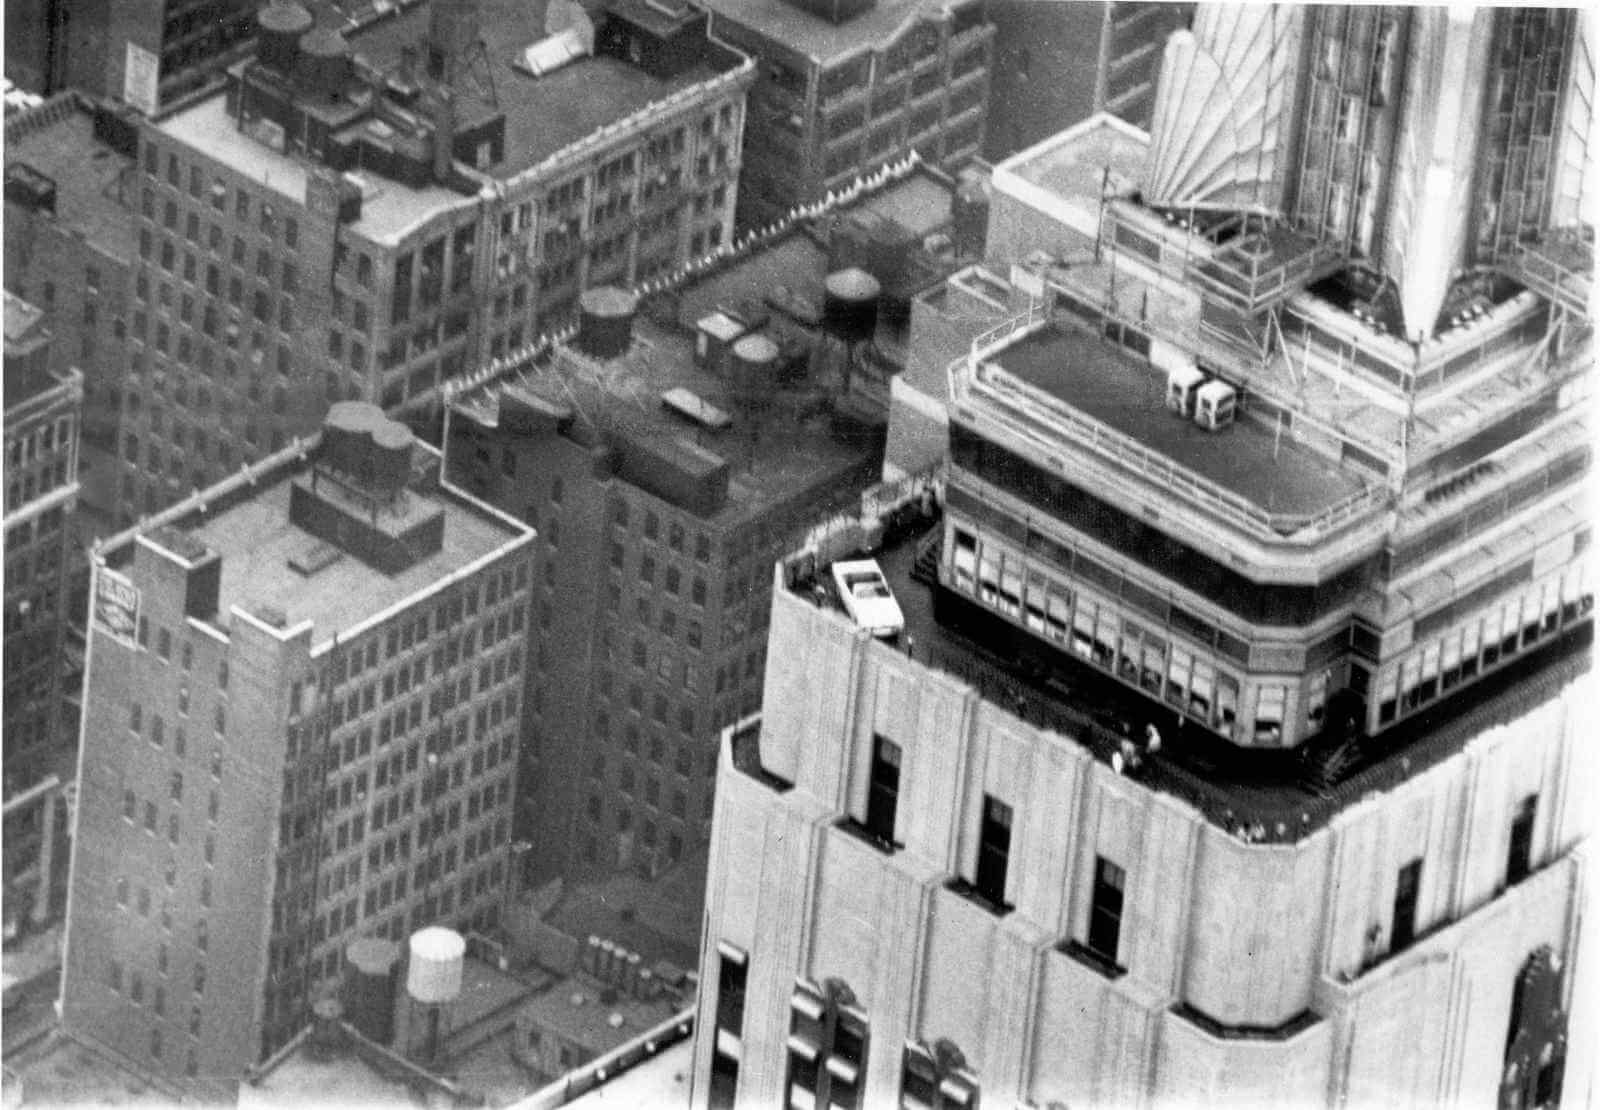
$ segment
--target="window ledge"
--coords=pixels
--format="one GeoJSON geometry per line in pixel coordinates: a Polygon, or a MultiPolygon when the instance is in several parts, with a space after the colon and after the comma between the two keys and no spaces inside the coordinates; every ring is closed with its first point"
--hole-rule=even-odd
{"type": "Polygon", "coordinates": [[[780,794],[786,793],[793,788],[793,783],[768,771],[761,763],[759,745],[761,718],[757,717],[737,729],[730,738],[733,765],[742,772],[780,794]]]}
{"type": "Polygon", "coordinates": [[[971,883],[965,879],[957,877],[950,880],[945,884],[945,889],[970,901],[997,917],[1004,917],[1014,910],[1014,905],[992,900],[981,892],[971,883]]]}
{"type": "Polygon", "coordinates": [[[1058,946],[1057,950],[1110,980],[1116,980],[1126,975],[1127,968],[1119,965],[1074,939],[1069,939],[1058,946]]]}
{"type": "Polygon", "coordinates": [[[881,837],[869,830],[866,825],[848,815],[835,822],[835,827],[885,855],[892,855],[904,848],[904,844],[881,837]]]}
{"type": "Polygon", "coordinates": [[[1172,1012],[1215,1038],[1231,1040],[1281,1041],[1290,1039],[1317,1024],[1322,1018],[1312,1009],[1303,1010],[1275,1026],[1233,1025],[1220,1022],[1188,1003],[1180,1003],[1172,1007],[1172,1012]]]}

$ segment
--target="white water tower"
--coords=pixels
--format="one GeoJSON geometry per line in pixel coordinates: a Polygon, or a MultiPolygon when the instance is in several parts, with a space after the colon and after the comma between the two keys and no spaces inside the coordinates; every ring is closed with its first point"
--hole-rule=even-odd
{"type": "Polygon", "coordinates": [[[447,928],[434,926],[419,930],[410,937],[406,989],[413,1015],[421,1018],[423,1032],[419,1047],[415,1036],[408,1037],[408,1045],[420,1048],[421,1059],[434,1061],[442,1049],[443,1029],[449,1006],[460,994],[466,943],[459,933],[447,928]]]}

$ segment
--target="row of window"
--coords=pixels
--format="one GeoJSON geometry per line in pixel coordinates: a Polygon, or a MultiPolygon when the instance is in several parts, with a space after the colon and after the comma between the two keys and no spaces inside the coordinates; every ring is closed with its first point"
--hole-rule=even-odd
{"type": "MultiPolygon", "coordinates": [[[[867,1017],[846,985],[832,980],[822,986],[800,979],[790,1001],[790,1031],[784,1105],[794,1107],[859,1107],[869,1042],[867,1017]]],[[[733,1107],[742,1052],[749,955],[725,942],[719,942],[717,988],[710,1099],[711,1107],[733,1107]]],[[[976,1106],[978,1093],[977,1079],[946,1052],[944,1060],[920,1045],[906,1045],[902,1068],[901,1107],[976,1106]]],[[[1105,857],[1097,855],[1085,943],[1068,942],[1067,949],[1114,973],[1121,970],[1117,961],[1127,879],[1125,869],[1105,857]]],[[[1009,807],[986,794],[977,886],[999,904],[1012,816],[1009,807]]],[[[1408,859],[1397,871],[1392,903],[1387,954],[1401,952],[1416,941],[1423,858],[1408,859]]],[[[1505,872],[1509,883],[1519,882],[1531,873],[1537,795],[1528,795],[1513,811],[1505,872]]],[[[1365,966],[1378,962],[1380,934],[1369,932],[1365,966]]]]}
{"type": "MultiPolygon", "coordinates": [[[[238,224],[248,226],[255,205],[257,230],[265,237],[274,238],[281,234],[283,245],[292,250],[298,248],[298,224],[293,216],[285,216],[280,223],[275,207],[265,199],[258,203],[244,188],[233,190],[233,205],[234,219],[238,224]]],[[[212,178],[207,190],[206,174],[197,164],[188,167],[187,192],[190,198],[196,200],[206,199],[214,210],[222,212],[228,209],[229,185],[220,177],[212,178]]],[[[155,143],[146,143],[143,152],[144,171],[152,180],[159,181],[162,151],[155,143]]],[[[169,151],[166,155],[165,170],[165,184],[173,189],[184,188],[178,155],[169,151]]]]}
{"type": "MultiPolygon", "coordinates": [[[[1003,548],[957,529],[951,564],[954,587],[1151,697],[1164,701],[1222,735],[1238,738],[1242,679],[1217,665],[1213,659],[1165,631],[1148,630],[1113,603],[1098,600],[1082,587],[1074,589],[1003,548]]],[[[1254,709],[1250,719],[1250,738],[1254,744],[1276,744],[1293,739],[1296,729],[1286,720],[1291,688],[1283,683],[1253,683],[1254,709]]],[[[1309,677],[1305,700],[1308,726],[1318,728],[1326,708],[1328,674],[1320,670],[1309,677]]]]}
{"type": "MultiPolygon", "coordinates": [[[[189,1011],[188,1034],[191,1044],[186,1050],[185,1074],[191,1078],[198,1074],[195,1045],[198,1041],[202,1025],[202,1012],[197,1000],[203,997],[206,978],[205,964],[197,963],[194,967],[192,1004],[189,1011]]],[[[112,991],[125,996],[130,1004],[139,1007],[145,1006],[147,997],[142,972],[127,970],[120,960],[112,959],[108,964],[106,984],[112,991]]],[[[150,1008],[157,1021],[151,1023],[149,1035],[149,1053],[153,1059],[162,1060],[165,1048],[162,1023],[167,1015],[167,985],[163,983],[152,984],[148,997],[150,1008]]]]}
{"type": "Polygon", "coordinates": [[[43,460],[59,450],[70,450],[73,440],[72,432],[73,421],[71,417],[64,416],[52,421],[43,421],[28,433],[7,437],[7,457],[9,468],[16,469],[43,460]]]}
{"type": "MultiPolygon", "coordinates": [[[[1015,815],[1011,805],[987,792],[983,798],[975,868],[971,883],[960,877],[949,886],[1000,913],[1010,912],[1005,897],[1015,815]]],[[[870,769],[864,823],[848,817],[845,824],[855,827],[884,850],[893,851],[900,845],[894,840],[903,756],[900,746],[884,737],[875,735],[870,769]]],[[[1092,958],[1111,968],[1119,967],[1118,950],[1126,874],[1122,867],[1102,856],[1097,856],[1085,949],[1092,958]]],[[[1532,871],[1534,826],[1537,810],[1537,795],[1527,795],[1515,806],[1509,832],[1505,873],[1507,883],[1517,883],[1532,871]]],[[[1391,929],[1390,951],[1402,950],[1415,935],[1415,910],[1422,863],[1420,859],[1408,863],[1401,873],[1391,929]]]]}
{"type": "MultiPolygon", "coordinates": [[[[847,984],[835,979],[819,984],[800,978],[789,1000],[789,1028],[783,1106],[803,1110],[830,1107],[858,1110],[863,1104],[865,1072],[870,1048],[869,1020],[847,984]]],[[[735,1103],[742,1050],[748,976],[748,954],[725,942],[719,942],[715,1029],[708,1105],[714,1110],[730,1110],[735,1103]]],[[[904,1110],[974,1110],[979,1104],[979,1082],[954,1046],[907,1043],[902,1052],[900,1107],[904,1110]]]]}
{"type": "Polygon", "coordinates": [[[1504,600],[1464,624],[1414,647],[1403,659],[1385,666],[1378,675],[1378,722],[1381,727],[1416,712],[1461,684],[1470,682],[1589,616],[1593,608],[1593,594],[1586,591],[1584,564],[1580,560],[1561,573],[1504,600]]]}

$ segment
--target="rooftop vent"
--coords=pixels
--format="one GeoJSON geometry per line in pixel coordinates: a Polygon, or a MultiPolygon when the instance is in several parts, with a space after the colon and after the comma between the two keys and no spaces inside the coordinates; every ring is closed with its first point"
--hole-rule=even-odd
{"type": "Polygon", "coordinates": [[[665,407],[701,426],[715,430],[727,428],[732,422],[731,418],[719,408],[707,402],[697,394],[681,386],[662,393],[661,400],[665,407]]]}
{"type": "Polygon", "coordinates": [[[553,71],[589,54],[592,48],[592,33],[587,37],[578,29],[570,28],[540,40],[525,48],[518,57],[518,67],[537,77],[553,71]]]}
{"type": "Polygon", "coordinates": [[[299,574],[309,577],[338,561],[342,556],[342,552],[336,547],[326,542],[318,541],[290,556],[287,564],[299,574]]]}

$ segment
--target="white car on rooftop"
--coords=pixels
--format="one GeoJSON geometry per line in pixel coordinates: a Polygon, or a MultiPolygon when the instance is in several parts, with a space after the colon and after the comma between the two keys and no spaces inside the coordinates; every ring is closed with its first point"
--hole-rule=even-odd
{"type": "Polygon", "coordinates": [[[858,626],[869,630],[875,637],[891,637],[901,632],[904,626],[904,616],[878,563],[873,559],[835,562],[832,567],[833,580],[845,610],[858,626]]]}

